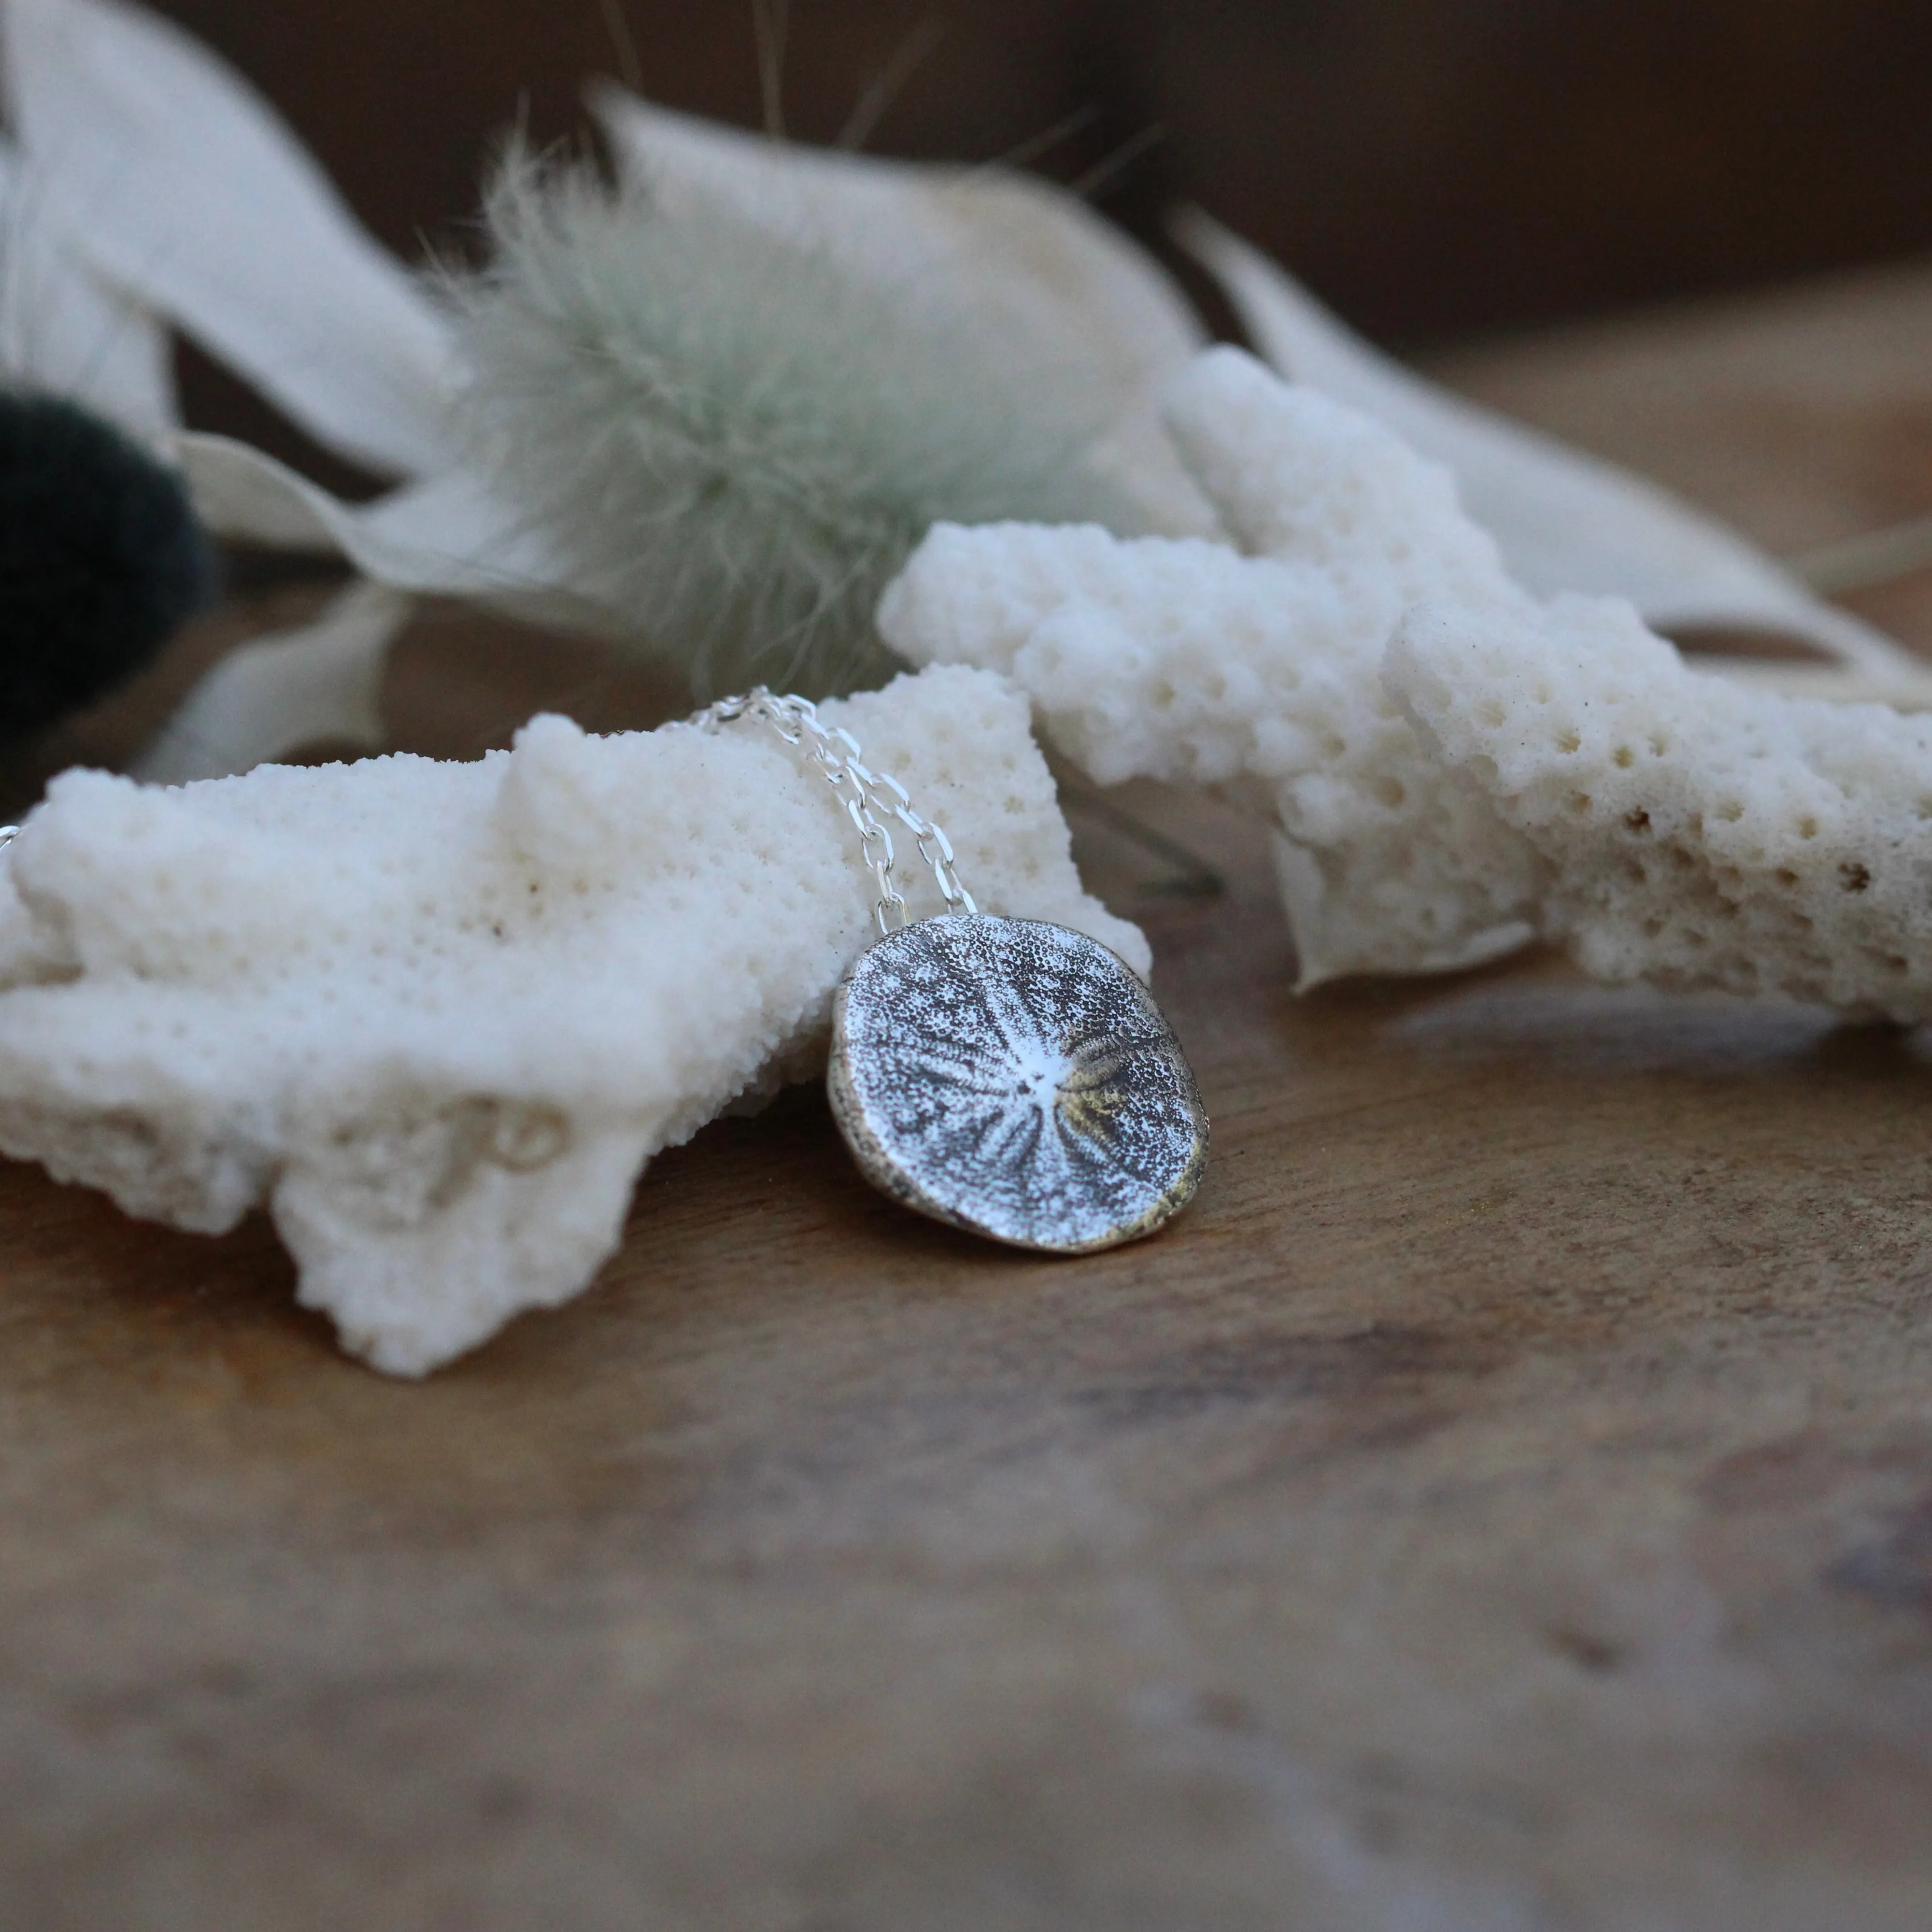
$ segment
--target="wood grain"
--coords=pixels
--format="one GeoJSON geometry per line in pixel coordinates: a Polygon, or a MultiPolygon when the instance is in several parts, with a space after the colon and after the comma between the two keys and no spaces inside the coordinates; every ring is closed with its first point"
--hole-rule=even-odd
{"type": "MultiPolygon", "coordinates": [[[[1196,1206],[1156,1240],[1075,1264],[1017,1258],[901,1214],[856,1178],[814,1094],[710,1129],[646,1174],[622,1252],[590,1293],[418,1388],[389,1384],[339,1357],[264,1226],[212,1243],[140,1226],[23,1167],[0,1168],[0,1924],[38,1932],[1905,1932],[1932,1918],[1932,1072],[1923,1036],[1838,1026],[1815,1010],[1589,988],[1547,959],[1427,985],[1369,985],[1296,1001],[1260,836],[1217,809],[1141,793],[1125,803],[1226,876],[1211,897],[1089,809],[1078,813],[1091,878],[1154,937],[1160,990],[1192,1055],[1214,1120],[1214,1160],[1196,1206]]],[[[1702,362],[1697,326],[1669,321],[1469,365],[1471,384],[1532,400],[1551,420],[1619,423],[1618,357],[1680,381],[1624,449],[1666,474],[1720,477],[1726,362],[1702,362]]],[[[644,710],[588,658],[446,617],[412,639],[392,700],[411,741],[466,751],[557,693],[644,710]]],[[[1777,472],[1776,530],[1796,544],[1877,513],[1905,514],[1926,455],[1906,414],[1893,454],[1864,466],[1802,395],[1801,342],[1749,443],[1777,472]]],[[[1885,307],[1849,290],[1809,324],[1853,364],[1885,307]]],[[[1724,323],[1746,350],[1786,323],[1745,311],[1724,323]]]]}

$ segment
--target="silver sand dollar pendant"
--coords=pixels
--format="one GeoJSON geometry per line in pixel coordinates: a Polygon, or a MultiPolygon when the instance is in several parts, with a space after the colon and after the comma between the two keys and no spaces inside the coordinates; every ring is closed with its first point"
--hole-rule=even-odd
{"type": "Polygon", "coordinates": [[[836,995],[828,1090],[836,1118],[861,1170],[880,1190],[922,1214],[1014,1246],[1067,1254],[1090,1252],[1151,1234],[1187,1204],[1204,1165],[1209,1129],[1194,1079],[1178,1043],[1148,991],[1120,958],[1086,935],[1042,922],[961,914],[913,924],[873,944],[836,995]]]}
{"type": "Polygon", "coordinates": [[[1149,991],[1122,959],[1095,940],[1056,925],[982,914],[956,874],[953,850],[942,828],[920,816],[896,779],[868,769],[850,734],[820,723],[810,701],[762,688],[712,704],[688,722],[707,731],[742,719],[770,725],[839,796],[878,887],[874,916],[881,937],[862,956],[836,995],[828,1094],[841,1130],[865,1176],[886,1195],[932,1218],[1016,1247],[1065,1254],[1089,1253],[1151,1234],[1187,1204],[1205,1165],[1209,1124],[1184,1053],[1149,991]],[[889,821],[909,831],[947,909],[943,916],[914,923],[894,878],[895,849],[889,821]]]}

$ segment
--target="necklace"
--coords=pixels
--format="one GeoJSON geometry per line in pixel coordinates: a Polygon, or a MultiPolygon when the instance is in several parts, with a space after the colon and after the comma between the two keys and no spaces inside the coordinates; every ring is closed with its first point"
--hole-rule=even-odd
{"type": "Polygon", "coordinates": [[[809,700],[760,688],[709,706],[686,723],[710,732],[743,720],[766,725],[838,794],[878,889],[874,917],[879,933],[836,993],[827,1089],[835,1119],[862,1174],[882,1192],[916,1211],[1010,1246],[1059,1254],[1092,1252],[1153,1233],[1188,1204],[1204,1167],[1209,1126],[1192,1072],[1166,1018],[1132,969],[1098,941],[1056,925],[982,914],[958,877],[952,844],[940,826],[920,815],[896,779],[868,768],[851,734],[822,723],[809,700]],[[946,911],[916,922],[896,882],[892,821],[909,832],[937,884],[946,911]]]}

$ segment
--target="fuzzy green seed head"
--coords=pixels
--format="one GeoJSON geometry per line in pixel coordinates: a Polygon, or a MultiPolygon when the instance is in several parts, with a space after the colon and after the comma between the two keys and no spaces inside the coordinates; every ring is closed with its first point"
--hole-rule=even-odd
{"type": "Polygon", "coordinates": [[[1098,374],[956,311],[939,291],[893,285],[844,268],[824,250],[778,237],[720,207],[668,215],[639,194],[614,194],[584,176],[544,174],[513,156],[490,202],[496,262],[463,297],[472,430],[504,488],[563,554],[578,588],[641,642],[686,663],[700,698],[758,681],[818,694],[878,681],[897,668],[878,640],[872,619],[880,593],[934,521],[1098,523],[1131,535],[1144,519],[1088,460],[1112,410],[1098,374]]]}

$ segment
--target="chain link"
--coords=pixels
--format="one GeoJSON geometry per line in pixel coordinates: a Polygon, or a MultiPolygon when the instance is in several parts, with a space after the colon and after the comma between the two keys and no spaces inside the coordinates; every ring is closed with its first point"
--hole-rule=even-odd
{"type": "Polygon", "coordinates": [[[914,812],[906,790],[892,776],[868,769],[858,742],[844,729],[822,724],[813,702],[794,695],[779,695],[760,686],[746,694],[719,700],[683,722],[688,727],[713,733],[727,724],[746,718],[768,724],[788,744],[803,750],[808,763],[834,789],[859,835],[862,856],[878,886],[874,918],[883,937],[912,922],[908,904],[894,880],[895,846],[886,820],[896,820],[912,834],[920,859],[931,869],[948,914],[977,914],[976,903],[958,878],[952,845],[941,827],[914,812]]]}

